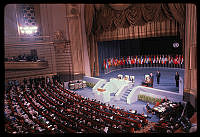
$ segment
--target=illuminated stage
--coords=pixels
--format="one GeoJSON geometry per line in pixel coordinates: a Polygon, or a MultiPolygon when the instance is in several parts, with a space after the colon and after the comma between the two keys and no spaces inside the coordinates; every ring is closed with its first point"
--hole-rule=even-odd
{"type": "Polygon", "coordinates": [[[120,100],[124,101],[129,104],[133,103],[133,102],[137,101],[137,98],[138,94],[145,94],[149,96],[160,98],[164,98],[165,96],[174,101],[182,101],[183,91],[183,81],[182,77],[184,77],[184,69],[161,68],[126,68],[120,70],[114,71],[99,77],[100,78],[94,78],[92,76],[90,81],[92,84],[93,80],[94,79],[96,79],[95,84],[96,84],[93,88],[94,98],[102,102],[108,102],[112,100],[120,100]],[[142,81],[144,81],[145,75],[150,74],[148,73],[152,72],[154,76],[154,83],[153,88],[150,88],[141,86],[142,81]],[[180,74],[180,81],[179,88],[175,87],[174,75],[177,70],[180,74]],[[155,74],[158,69],[161,73],[161,78],[159,86],[156,82],[156,79],[155,74]],[[132,76],[130,75],[135,76],[135,80],[134,85],[130,79],[124,80],[125,75],[126,76],[132,76]],[[119,79],[117,75],[122,75],[124,79],[119,79]]]}
{"type": "Polygon", "coordinates": [[[112,78],[108,81],[110,82],[103,82],[101,81],[97,82],[97,84],[93,87],[93,91],[96,98],[98,100],[104,103],[110,101],[110,94],[113,93],[115,94],[115,99],[120,99],[120,95],[122,95],[125,91],[131,87],[133,83],[127,79],[127,80],[116,78],[112,78]]]}

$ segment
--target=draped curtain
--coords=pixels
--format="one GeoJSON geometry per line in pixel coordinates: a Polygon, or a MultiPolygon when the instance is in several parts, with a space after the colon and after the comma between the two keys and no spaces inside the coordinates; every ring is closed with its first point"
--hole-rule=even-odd
{"type": "Polygon", "coordinates": [[[108,58],[112,58],[120,56],[120,43],[117,41],[104,41],[102,42],[97,42],[98,44],[98,55],[101,57],[98,59],[99,65],[99,73],[102,73],[104,69],[103,68],[103,59],[108,58]]]}
{"type": "Polygon", "coordinates": [[[180,33],[181,40],[184,36],[185,11],[185,4],[179,3],[174,3],[154,4],[149,4],[99,4],[96,7],[95,4],[85,4],[85,23],[86,31],[88,42],[88,51],[90,51],[89,55],[91,67],[92,75],[95,70],[95,75],[98,75],[98,63],[94,64],[94,61],[98,62],[97,45],[97,41],[123,39],[134,38],[151,37],[169,35],[177,35],[177,32],[180,33]]]}
{"type": "Polygon", "coordinates": [[[174,20],[164,20],[166,21],[158,22],[149,22],[144,25],[140,26],[131,26],[127,28],[117,28],[113,31],[105,31],[101,33],[97,33],[96,36],[97,41],[101,41],[116,40],[130,39],[141,38],[153,37],[170,36],[177,36],[179,31],[178,29],[179,29],[178,23],[174,20]]]}

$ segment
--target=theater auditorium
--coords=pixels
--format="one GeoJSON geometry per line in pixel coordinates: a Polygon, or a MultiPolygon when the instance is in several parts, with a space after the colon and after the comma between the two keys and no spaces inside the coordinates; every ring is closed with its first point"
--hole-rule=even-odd
{"type": "Polygon", "coordinates": [[[93,133],[109,134],[116,133],[127,133],[131,134],[138,133],[195,133],[197,130],[197,16],[196,5],[192,3],[139,3],[125,4],[121,3],[113,4],[61,4],[57,3],[27,4],[7,4],[4,8],[4,59],[5,73],[4,106],[4,132],[8,134],[42,134],[93,133]]]}

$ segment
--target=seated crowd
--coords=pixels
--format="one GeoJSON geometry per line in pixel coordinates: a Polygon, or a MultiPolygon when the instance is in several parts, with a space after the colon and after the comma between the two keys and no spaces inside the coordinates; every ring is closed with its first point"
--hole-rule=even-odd
{"type": "Polygon", "coordinates": [[[5,110],[4,112],[6,120],[6,132],[11,133],[77,133],[134,133],[134,131],[139,130],[143,127],[148,124],[148,121],[144,115],[139,114],[124,110],[108,104],[102,103],[94,99],[90,99],[79,95],[75,92],[70,90],[65,90],[61,84],[55,79],[51,79],[42,77],[29,81],[29,85],[25,78],[22,84],[16,81],[9,82],[8,87],[5,94],[5,110]]]}
{"type": "Polygon", "coordinates": [[[177,131],[175,130],[181,129],[185,132],[191,132],[189,131],[192,125],[191,121],[190,123],[190,118],[191,118],[195,111],[195,110],[192,105],[188,101],[185,105],[185,103],[178,102],[172,102],[166,98],[161,100],[160,104],[156,104],[153,108],[150,108],[149,104],[147,102],[146,108],[147,112],[153,114],[157,115],[160,119],[158,123],[157,122],[151,130],[151,132],[166,133],[174,133],[177,131]],[[159,113],[156,111],[155,111],[154,107],[159,106],[157,105],[165,106],[165,111],[159,113]],[[169,106],[173,104],[176,106],[171,107],[169,106]],[[167,104],[169,105],[166,105],[167,104]]]}
{"type": "MultiPolygon", "coordinates": [[[[149,116],[143,114],[137,113],[137,109],[136,111],[121,109],[112,105],[100,102],[95,99],[90,99],[77,94],[76,92],[68,89],[64,89],[61,83],[58,79],[58,77],[54,77],[51,79],[48,77],[41,77],[39,78],[29,79],[29,83],[25,78],[23,83],[16,81],[10,81],[6,90],[5,95],[5,108],[4,112],[5,118],[5,128],[6,132],[11,133],[45,133],[49,134],[62,133],[133,133],[148,125],[148,120],[149,116]]],[[[159,113],[160,121],[153,126],[149,132],[166,133],[173,133],[176,129],[181,128],[187,133],[191,126],[189,119],[194,113],[194,108],[192,111],[191,105],[186,104],[185,108],[182,103],[177,103],[175,109],[166,109],[166,111],[160,114],[159,113]]],[[[153,109],[147,105],[147,110],[149,113],[156,114],[153,109]]],[[[164,99],[161,103],[169,101],[168,99],[164,99]]]]}

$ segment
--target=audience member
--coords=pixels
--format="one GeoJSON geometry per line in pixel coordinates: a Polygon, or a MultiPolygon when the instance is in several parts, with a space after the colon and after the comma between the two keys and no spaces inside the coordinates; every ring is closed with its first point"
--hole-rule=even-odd
{"type": "MultiPolygon", "coordinates": [[[[135,109],[134,115],[130,113],[125,108],[121,109],[118,107],[112,106],[99,101],[84,97],[83,98],[75,92],[68,90],[65,91],[60,89],[57,85],[57,77],[54,77],[54,84],[42,86],[44,81],[45,81],[44,77],[36,77],[31,81],[31,77],[28,82],[32,83],[32,88],[30,88],[25,81],[24,83],[25,91],[29,94],[22,94],[20,86],[16,81],[10,82],[10,88],[10,92],[12,95],[12,102],[19,102],[15,99],[18,97],[20,98],[21,102],[28,110],[28,114],[30,114],[32,119],[37,119],[41,121],[42,117],[43,117],[48,116],[55,120],[56,120],[67,127],[80,132],[82,128],[78,128],[80,124],[89,128],[95,129],[99,129],[99,125],[94,125],[94,123],[98,123],[105,126],[101,126],[100,131],[102,133],[109,133],[115,128],[122,132],[129,132],[134,133],[137,128],[137,124],[134,123],[134,128],[130,129],[125,128],[124,124],[133,126],[130,122],[123,120],[123,116],[130,120],[135,114],[134,120],[138,121],[144,127],[144,122],[146,118],[151,118],[143,113],[139,114],[135,109]],[[70,123],[67,121],[65,125],[64,119],[61,120],[59,115],[55,111],[62,114],[64,117],[69,118],[70,123]],[[36,112],[35,108],[30,104],[32,103],[38,108],[36,112]],[[30,102],[25,99],[26,97],[30,99],[30,102]],[[112,125],[110,121],[114,122],[112,125]],[[15,92],[19,90],[21,92],[15,92]],[[40,103],[37,102],[40,100],[40,103]]],[[[189,115],[192,115],[188,109],[190,109],[189,104],[186,108],[185,115],[188,115],[185,119],[176,118],[176,114],[181,114],[183,107],[180,102],[173,110],[171,107],[166,107],[166,114],[160,120],[160,122],[168,122],[167,126],[170,128],[165,132],[172,132],[178,127],[177,122],[179,120],[180,125],[182,121],[182,127],[189,130],[189,115]]],[[[50,121],[49,126],[52,125],[51,127],[54,131],[59,132],[61,125],[57,126],[58,124],[54,123],[50,120],[47,121],[50,121]]],[[[148,113],[154,114],[153,109],[149,106],[148,102],[145,108],[148,113]]],[[[21,113],[14,113],[13,117],[9,118],[16,122],[16,116],[21,116],[21,113]]],[[[37,126],[33,126],[33,130],[37,130],[41,129],[37,126]]],[[[13,105],[17,112],[21,110],[13,104],[13,105]]],[[[169,101],[166,96],[163,100],[163,102],[169,101]]],[[[20,132],[24,132],[23,128],[19,128],[20,132]]],[[[6,111],[5,114],[7,116],[9,111],[6,111]]],[[[159,106],[158,102],[155,106],[159,106]]],[[[26,117],[26,121],[30,121],[26,117]]],[[[86,132],[83,129],[82,132],[86,132]]],[[[49,119],[48,117],[45,118],[49,119]]]]}

